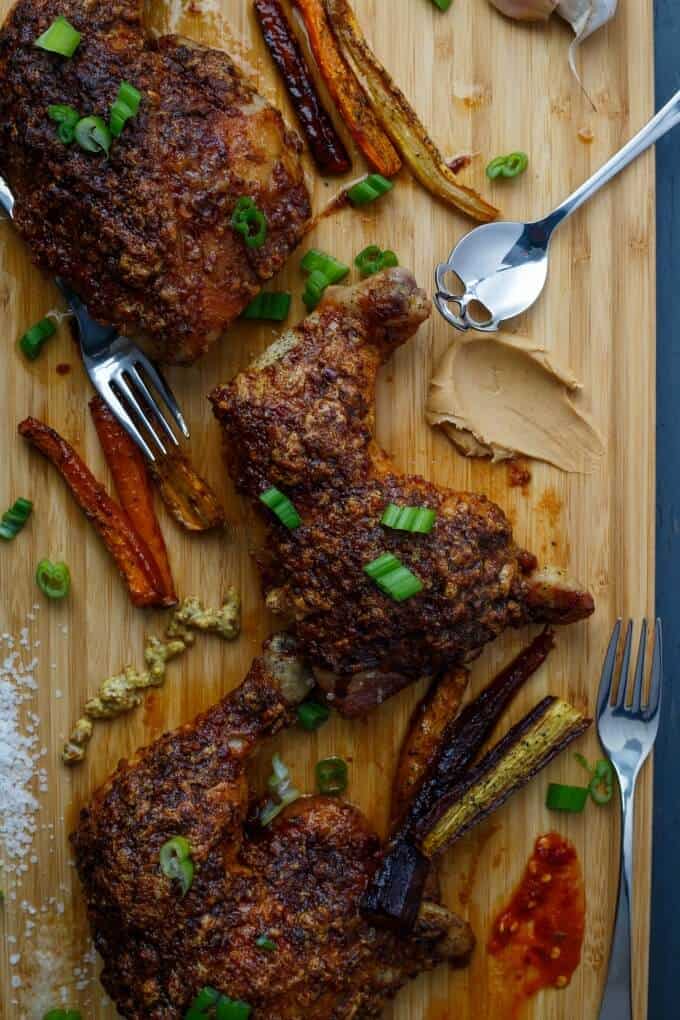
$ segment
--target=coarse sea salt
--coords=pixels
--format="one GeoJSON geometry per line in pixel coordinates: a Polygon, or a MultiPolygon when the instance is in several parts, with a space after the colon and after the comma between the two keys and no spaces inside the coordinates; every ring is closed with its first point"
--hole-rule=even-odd
{"type": "Polygon", "coordinates": [[[39,719],[29,708],[38,686],[34,673],[38,664],[37,659],[25,660],[15,648],[11,636],[3,636],[7,654],[0,653],[0,841],[5,872],[21,872],[25,869],[24,858],[29,857],[36,828],[36,816],[40,806],[35,793],[47,791],[47,772],[38,764],[42,751],[42,746],[37,732],[39,719]]]}

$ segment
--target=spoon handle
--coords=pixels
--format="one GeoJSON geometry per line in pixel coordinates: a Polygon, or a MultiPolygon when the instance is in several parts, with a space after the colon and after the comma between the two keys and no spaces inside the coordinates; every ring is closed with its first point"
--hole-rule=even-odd
{"type": "Polygon", "coordinates": [[[549,233],[577,209],[601,187],[610,180],[663,135],[680,122],[680,89],[638,133],[559,206],[541,222],[549,233]]]}

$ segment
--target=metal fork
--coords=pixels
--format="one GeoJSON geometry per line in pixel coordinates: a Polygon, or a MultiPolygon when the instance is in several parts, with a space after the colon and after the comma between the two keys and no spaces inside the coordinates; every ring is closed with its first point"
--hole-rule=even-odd
{"type": "MultiPolygon", "coordinates": [[[[152,462],[156,459],[155,449],[162,454],[167,454],[167,441],[179,447],[179,440],[153,392],[163,401],[184,437],[188,439],[190,434],[176,399],[159,371],[145,354],[128,338],[118,334],[115,328],[104,326],[91,317],[85,305],[73,290],[58,276],[56,282],[78,322],[80,346],[84,365],[92,384],[121,425],[152,462]],[[146,436],[137,423],[146,430],[146,436]]],[[[14,197],[5,180],[0,176],[0,205],[13,220],[14,197]]]]}
{"type": "Polygon", "coordinates": [[[621,858],[616,917],[606,984],[598,1020],[632,1020],[631,940],[635,785],[641,768],[652,748],[658,731],[663,676],[661,620],[656,620],[649,695],[645,703],[643,695],[647,641],[647,621],[643,619],[630,699],[626,696],[629,692],[629,679],[633,634],[633,621],[628,621],[615,699],[612,699],[617,654],[622,624],[620,618],[614,627],[602,670],[597,709],[597,728],[601,743],[617,774],[621,798],[622,818],[621,858]]]}

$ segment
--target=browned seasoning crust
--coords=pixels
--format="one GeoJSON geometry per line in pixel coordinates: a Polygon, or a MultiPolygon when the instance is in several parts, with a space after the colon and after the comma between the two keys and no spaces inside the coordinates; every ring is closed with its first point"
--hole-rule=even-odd
{"type": "MultiPolygon", "coordinates": [[[[412,939],[374,929],[358,915],[358,901],[378,860],[380,841],[358,810],[338,799],[315,797],[296,803],[266,831],[246,824],[250,797],[244,769],[257,744],[293,719],[288,673],[300,668],[289,638],[278,636],[267,646],[240,687],[206,713],[123,762],[82,812],[73,841],[79,875],[84,885],[96,945],[104,960],[103,983],[122,1016],[136,1020],[180,1020],[195,993],[206,984],[253,1005],[252,1020],[360,1020],[379,1016],[386,1001],[412,976],[445,960],[464,962],[474,944],[468,926],[435,903],[427,903],[412,939]],[[193,885],[183,900],[159,869],[159,850],[175,834],[188,838],[196,867],[193,885]],[[277,944],[274,952],[256,947],[256,939],[265,932],[277,944]]],[[[303,676],[293,698],[299,700],[310,685],[303,676]]]]}
{"type": "Polygon", "coordinates": [[[154,352],[166,362],[191,362],[216,340],[284,261],[301,238],[312,210],[299,161],[299,138],[285,126],[281,115],[257,93],[227,55],[172,36],[154,39],[145,34],[140,0],[20,0],[0,32],[0,170],[16,195],[15,221],[39,265],[65,277],[86,301],[93,315],[128,332],[144,332],[154,352]],[[46,112],[49,104],[69,104],[84,115],[99,114],[106,118],[123,79],[143,92],[140,110],[114,142],[108,159],[61,143],[46,112]],[[266,214],[269,226],[265,245],[249,250],[228,223],[236,200],[251,195],[266,214]],[[71,60],[35,48],[34,41],[58,15],[65,15],[83,36],[71,60]]]}
{"type": "Polygon", "coordinates": [[[293,499],[304,525],[291,532],[264,513],[269,527],[265,549],[259,555],[269,607],[294,618],[294,630],[321,683],[344,715],[358,715],[422,675],[434,675],[471,658],[506,628],[540,620],[564,623],[590,615],[594,608],[591,596],[554,572],[535,575],[536,559],[516,546],[509,521],[499,507],[483,496],[442,489],[418,476],[402,474],[374,441],[374,383],[379,366],[430,316],[430,302],[405,269],[392,269],[354,287],[330,289],[316,313],[281,338],[255,365],[212,394],[213,407],[224,429],[226,459],[236,486],[254,500],[273,484],[293,499]],[[424,591],[399,605],[383,594],[363,572],[364,566],[386,551],[394,554],[423,581],[424,591]],[[432,507],[438,516],[430,535],[413,535],[384,528],[378,521],[387,503],[432,507]]]}

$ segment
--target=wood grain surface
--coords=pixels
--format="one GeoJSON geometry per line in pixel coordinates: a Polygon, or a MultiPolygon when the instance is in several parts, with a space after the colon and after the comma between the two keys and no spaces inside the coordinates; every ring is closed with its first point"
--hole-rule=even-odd
{"type": "MultiPolygon", "coordinates": [[[[270,342],[277,331],[252,323],[239,326],[197,366],[168,373],[191,426],[194,458],[225,500],[231,525],[225,535],[187,537],[160,511],[179,590],[216,604],[227,584],[236,584],[243,598],[243,633],[232,645],[208,637],[169,669],[165,687],[150,694],[144,707],[96,730],[86,764],[68,772],[57,754],[86,697],[125,662],[140,662],[145,633],[162,629],[163,615],[133,610],[107,555],[52,468],[16,436],[16,424],[29,413],[43,418],[74,443],[100,478],[110,481],[86,405],[91,392],[66,326],[33,364],[16,352],[15,339],[59,300],[55,289],[32,265],[27,251],[6,221],[0,224],[0,295],[5,351],[0,383],[0,503],[4,510],[19,494],[34,499],[36,510],[24,534],[0,550],[0,633],[28,630],[24,659],[36,655],[38,688],[26,709],[36,712],[48,792],[38,792],[37,830],[25,871],[17,875],[0,846],[5,904],[0,909],[0,1017],[35,1017],[64,1000],[95,1020],[116,1015],[101,989],[67,840],[80,806],[121,757],[210,705],[239,682],[275,621],[266,613],[248,550],[254,539],[249,508],[234,494],[220,461],[220,437],[205,398],[212,386],[231,377],[270,342]],[[63,604],[47,604],[33,583],[34,564],[44,555],[70,563],[73,595],[63,604]]],[[[424,422],[424,403],[432,366],[451,340],[449,327],[436,315],[381,373],[378,396],[378,437],[400,465],[450,486],[486,492],[511,515],[519,542],[588,583],[597,601],[593,619],[559,633],[557,651],[516,702],[506,726],[550,691],[592,710],[603,653],[615,615],[652,615],[654,584],[654,182],[652,157],[648,153],[562,229],[553,246],[549,285],[540,303],[512,329],[541,346],[584,381],[580,405],[591,412],[606,441],[607,455],[597,473],[579,477],[536,463],[527,489],[509,487],[506,467],[465,460],[424,422]]],[[[569,72],[565,55],[571,31],[556,19],[545,27],[518,26],[503,19],[483,0],[457,0],[445,16],[425,0],[356,0],[357,11],[370,39],[447,154],[479,152],[465,176],[513,218],[536,218],[561,199],[641,126],[653,110],[652,8],[649,4],[621,4],[616,21],[586,44],[577,59],[594,109],[569,72]],[[483,175],[487,157],[518,148],[530,153],[529,171],[516,182],[488,185],[483,175]],[[593,132],[588,145],[578,132],[593,132]]],[[[568,990],[542,993],[527,1014],[545,1020],[596,1020],[614,910],[618,860],[618,825],[615,810],[591,808],[573,819],[548,813],[543,805],[547,780],[579,782],[578,767],[568,755],[444,857],[445,902],[468,916],[480,942],[469,969],[451,974],[442,969],[406,987],[385,1015],[396,1020],[502,1020],[508,1014],[485,947],[491,920],[519,880],[537,835],[555,827],[577,844],[587,882],[587,930],[583,961],[568,990]]],[[[368,242],[392,247],[429,290],[434,267],[470,224],[428,196],[403,172],[392,195],[360,214],[347,210],[323,221],[309,241],[349,262],[368,242]]],[[[406,721],[420,691],[412,687],[360,723],[335,720],[313,736],[291,731],[276,739],[301,789],[312,790],[314,762],[332,752],[350,759],[350,794],[380,829],[386,822],[387,792],[406,721]]],[[[293,118],[244,0],[174,0],[174,7],[152,0],[148,21],[158,31],[174,31],[228,50],[252,72],[260,89],[293,118]]],[[[635,1020],[645,1017],[652,776],[646,768],[638,797],[635,920],[635,1020]]],[[[528,637],[520,631],[487,648],[473,668],[475,691],[528,637]]],[[[296,294],[292,316],[302,316],[297,254],[277,282],[296,294]]],[[[339,185],[315,177],[309,167],[316,209],[321,208],[339,185]]],[[[580,749],[596,757],[596,736],[592,732],[580,749]]],[[[260,785],[267,768],[266,754],[252,776],[260,785]]]]}

